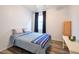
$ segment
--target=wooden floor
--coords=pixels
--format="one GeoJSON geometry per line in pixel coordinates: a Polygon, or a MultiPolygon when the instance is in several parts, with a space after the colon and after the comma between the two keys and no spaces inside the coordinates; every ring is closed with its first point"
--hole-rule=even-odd
{"type": "Polygon", "coordinates": [[[48,50],[49,54],[70,54],[68,49],[66,45],[63,49],[63,43],[59,41],[53,41],[55,40],[51,41],[51,46],[48,50]]]}
{"type": "MultiPolygon", "coordinates": [[[[62,42],[58,41],[53,41],[55,40],[51,41],[51,42],[50,46],[51,45],[47,50],[47,54],[69,54],[69,51],[67,47],[63,48],[62,46],[62,42]]],[[[1,52],[0,53],[1,54],[32,54],[32,53],[22,49],[18,47],[10,47],[12,48],[8,48],[8,49],[1,52]]]]}

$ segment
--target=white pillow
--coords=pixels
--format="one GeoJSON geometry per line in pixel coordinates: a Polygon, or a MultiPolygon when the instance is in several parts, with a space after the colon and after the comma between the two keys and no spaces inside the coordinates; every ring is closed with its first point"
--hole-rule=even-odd
{"type": "Polygon", "coordinates": [[[23,33],[27,32],[28,30],[26,28],[22,28],[23,33]]]}
{"type": "Polygon", "coordinates": [[[14,29],[16,30],[16,33],[22,33],[23,32],[22,29],[23,28],[14,29]]]}
{"type": "Polygon", "coordinates": [[[12,29],[12,33],[15,34],[19,33],[23,33],[22,29],[20,28],[16,29],[12,29]]]}

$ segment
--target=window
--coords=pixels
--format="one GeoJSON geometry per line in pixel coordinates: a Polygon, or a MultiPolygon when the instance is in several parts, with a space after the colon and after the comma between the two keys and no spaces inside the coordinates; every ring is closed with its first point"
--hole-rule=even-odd
{"type": "Polygon", "coordinates": [[[42,12],[39,12],[38,19],[38,32],[41,33],[42,33],[43,25],[43,16],[42,12]]]}
{"type": "Polygon", "coordinates": [[[35,15],[35,24],[34,31],[37,32],[42,33],[46,33],[46,11],[42,11],[44,12],[36,12],[35,15]]]}

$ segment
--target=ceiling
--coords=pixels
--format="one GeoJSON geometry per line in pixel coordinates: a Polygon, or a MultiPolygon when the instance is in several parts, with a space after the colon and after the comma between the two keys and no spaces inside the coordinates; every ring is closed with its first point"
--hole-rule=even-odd
{"type": "Polygon", "coordinates": [[[40,11],[41,11],[52,8],[58,8],[58,9],[68,6],[66,5],[24,5],[24,7],[29,9],[30,10],[35,12],[40,11]]]}

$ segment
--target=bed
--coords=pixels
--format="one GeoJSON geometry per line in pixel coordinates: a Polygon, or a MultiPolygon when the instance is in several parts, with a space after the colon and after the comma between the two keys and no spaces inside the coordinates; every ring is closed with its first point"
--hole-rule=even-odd
{"type": "Polygon", "coordinates": [[[16,46],[24,49],[33,53],[38,54],[45,54],[46,52],[45,53],[46,49],[50,46],[49,42],[50,44],[50,39],[48,34],[46,33],[42,34],[42,33],[31,32],[27,31],[28,32],[22,33],[12,34],[10,38],[10,42],[14,45],[12,46],[16,46]]]}

